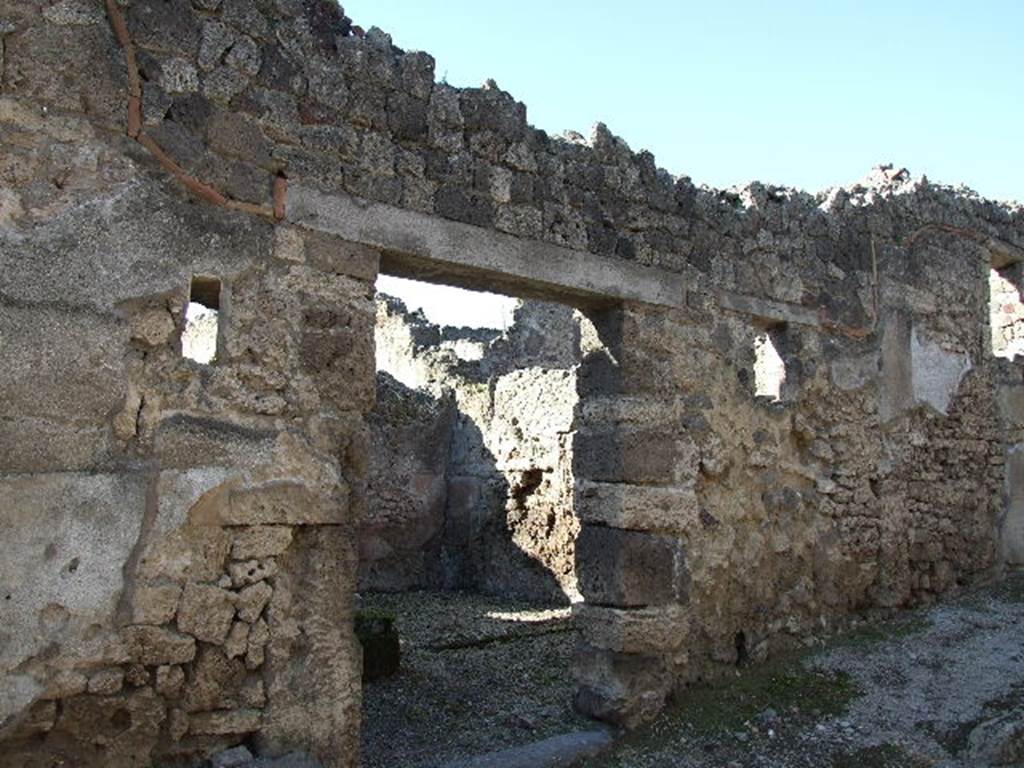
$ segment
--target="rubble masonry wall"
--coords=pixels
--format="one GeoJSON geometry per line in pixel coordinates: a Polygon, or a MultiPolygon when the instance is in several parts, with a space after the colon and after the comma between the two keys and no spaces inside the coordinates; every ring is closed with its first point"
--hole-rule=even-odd
{"type": "MultiPolygon", "coordinates": [[[[525,107],[494,85],[462,90],[435,81],[431,56],[400,51],[377,29],[358,38],[334,4],[319,0],[0,0],[0,500],[5,534],[0,570],[0,764],[130,766],[189,760],[246,739],[268,752],[306,747],[332,767],[357,764],[360,653],[350,628],[369,449],[366,415],[374,403],[373,298],[378,261],[421,252],[424,237],[402,230],[382,253],[366,246],[372,224],[358,224],[350,243],[325,234],[312,199],[434,222],[453,252],[498,241],[544,255],[544,273],[580,281],[591,336],[576,376],[581,408],[571,446],[580,527],[575,571],[585,602],[575,612],[587,642],[578,654],[579,706],[596,716],[631,725],[652,715],[675,689],[842,625],[851,615],[923,602],[1020,559],[1024,417],[1020,362],[992,359],[988,269],[1022,260],[1024,211],[884,168],[859,185],[815,195],[756,183],[736,190],[709,190],[672,176],[599,125],[591,137],[552,137],[527,125],[525,107]],[[178,336],[193,275],[222,281],[221,350],[211,367],[181,359],[178,336]],[[789,384],[780,403],[759,401],[752,386],[753,339],[768,327],[781,339],[789,384]],[[632,278],[662,288],[644,302],[632,278]]],[[[529,281],[498,256],[476,275],[480,281],[529,281]]]]}

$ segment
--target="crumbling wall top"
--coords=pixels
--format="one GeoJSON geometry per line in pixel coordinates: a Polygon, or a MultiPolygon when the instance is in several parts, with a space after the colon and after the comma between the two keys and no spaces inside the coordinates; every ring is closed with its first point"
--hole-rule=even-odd
{"type": "Polygon", "coordinates": [[[250,212],[287,216],[287,188],[302,187],[359,198],[685,275],[692,283],[826,310],[836,323],[857,327],[870,315],[864,283],[878,259],[904,264],[913,249],[935,236],[961,239],[973,253],[981,244],[1004,262],[1019,260],[1024,252],[1024,207],[984,200],[965,189],[941,186],[892,167],[878,168],[862,183],[814,194],[756,182],[726,191],[703,187],[658,167],[651,152],[635,152],[601,123],[587,140],[573,131],[557,137],[529,125],[526,107],[490,80],[479,88],[456,88],[434,79],[434,59],[426,53],[401,51],[380,29],[363,32],[328,0],[245,0],[166,3],[136,0],[122,8],[127,34],[120,42],[108,31],[104,79],[69,71],[59,91],[43,74],[68,63],[51,59],[83,29],[108,23],[94,6],[87,15],[51,14],[44,28],[37,24],[39,2],[26,3],[11,14],[5,80],[9,95],[65,110],[88,96],[95,121],[136,135],[177,178],[203,182],[191,191],[250,212]],[[141,90],[134,128],[124,110],[124,88],[141,90]],[[134,54],[126,84],[119,48],[127,40],[134,54]],[[116,85],[121,94],[101,92],[116,85]]]}

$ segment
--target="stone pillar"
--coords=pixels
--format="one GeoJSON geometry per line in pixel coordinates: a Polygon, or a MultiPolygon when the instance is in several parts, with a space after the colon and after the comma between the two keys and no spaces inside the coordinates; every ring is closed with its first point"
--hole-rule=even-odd
{"type": "Polygon", "coordinates": [[[1000,546],[1003,563],[1009,566],[1024,566],[1024,380],[1024,369],[1011,363],[1003,363],[1004,380],[999,385],[999,410],[1003,425],[1006,450],[1005,483],[1005,511],[1000,522],[1000,546]]]}
{"type": "Polygon", "coordinates": [[[699,519],[694,483],[697,459],[685,423],[675,418],[686,383],[679,376],[686,352],[677,335],[681,318],[671,311],[630,305],[589,315],[592,324],[584,333],[585,356],[580,373],[580,417],[574,445],[574,472],[577,484],[577,504],[582,525],[576,550],[578,582],[585,602],[575,610],[584,638],[576,656],[577,707],[588,714],[629,728],[658,714],[673,686],[675,658],[686,642],[689,583],[686,548],[679,534],[699,519]]]}
{"type": "Polygon", "coordinates": [[[271,639],[267,647],[267,704],[257,742],[264,751],[277,753],[300,748],[310,751],[330,768],[349,768],[358,764],[362,651],[353,633],[354,597],[358,580],[358,526],[363,513],[365,480],[369,459],[368,431],[364,418],[373,405],[376,389],[374,357],[375,287],[379,258],[376,251],[317,232],[283,230],[279,235],[279,251],[295,261],[293,289],[301,296],[301,324],[298,346],[298,370],[311,384],[310,402],[317,406],[306,422],[313,450],[334,460],[339,473],[335,483],[322,483],[320,501],[341,512],[337,518],[296,528],[294,544],[281,561],[282,576],[268,609],[271,639]]]}

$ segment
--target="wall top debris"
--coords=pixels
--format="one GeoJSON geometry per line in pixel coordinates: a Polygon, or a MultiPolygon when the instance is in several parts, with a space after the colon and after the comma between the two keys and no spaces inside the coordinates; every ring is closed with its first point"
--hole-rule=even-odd
{"type": "Polygon", "coordinates": [[[39,2],[28,2],[9,14],[8,54],[15,62],[4,75],[6,94],[34,99],[56,110],[77,109],[88,90],[94,118],[135,136],[195,194],[250,212],[283,216],[288,184],[300,184],[665,270],[701,284],[821,310],[837,327],[862,328],[870,321],[871,275],[881,268],[913,283],[916,254],[940,237],[984,246],[998,262],[1018,261],[1024,251],[1024,207],[984,200],[966,189],[941,186],[894,167],[878,167],[860,184],[814,194],[756,182],[741,188],[712,190],[658,168],[651,152],[635,152],[600,123],[587,140],[575,132],[554,137],[528,124],[526,107],[491,81],[478,88],[458,89],[434,80],[434,60],[427,53],[400,51],[383,31],[354,27],[341,8],[326,0],[253,0],[108,3],[122,46],[102,27],[110,23],[97,3],[67,1],[44,9],[52,26],[26,31],[39,2]],[[10,56],[26,44],[38,46],[32,58],[47,72],[65,50],[62,38],[89,28],[106,36],[106,57],[87,80],[68,72],[60,89],[10,56]]]}

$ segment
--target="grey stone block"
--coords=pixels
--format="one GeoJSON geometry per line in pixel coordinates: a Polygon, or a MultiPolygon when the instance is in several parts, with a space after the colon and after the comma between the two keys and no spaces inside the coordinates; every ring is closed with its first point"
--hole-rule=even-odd
{"type": "Polygon", "coordinates": [[[665,430],[656,430],[610,427],[582,429],[577,433],[574,443],[574,471],[577,477],[595,481],[643,484],[670,484],[675,480],[677,457],[677,435],[665,430]]]}
{"type": "Polygon", "coordinates": [[[689,579],[682,542],[671,537],[585,524],[581,529],[576,546],[576,568],[581,592],[588,603],[617,607],[634,607],[685,602],[688,596],[689,579]]]}
{"type": "Polygon", "coordinates": [[[580,760],[597,756],[612,745],[614,739],[606,729],[565,734],[529,744],[469,758],[460,759],[443,765],[441,768],[561,768],[579,764],[580,760]]]}

